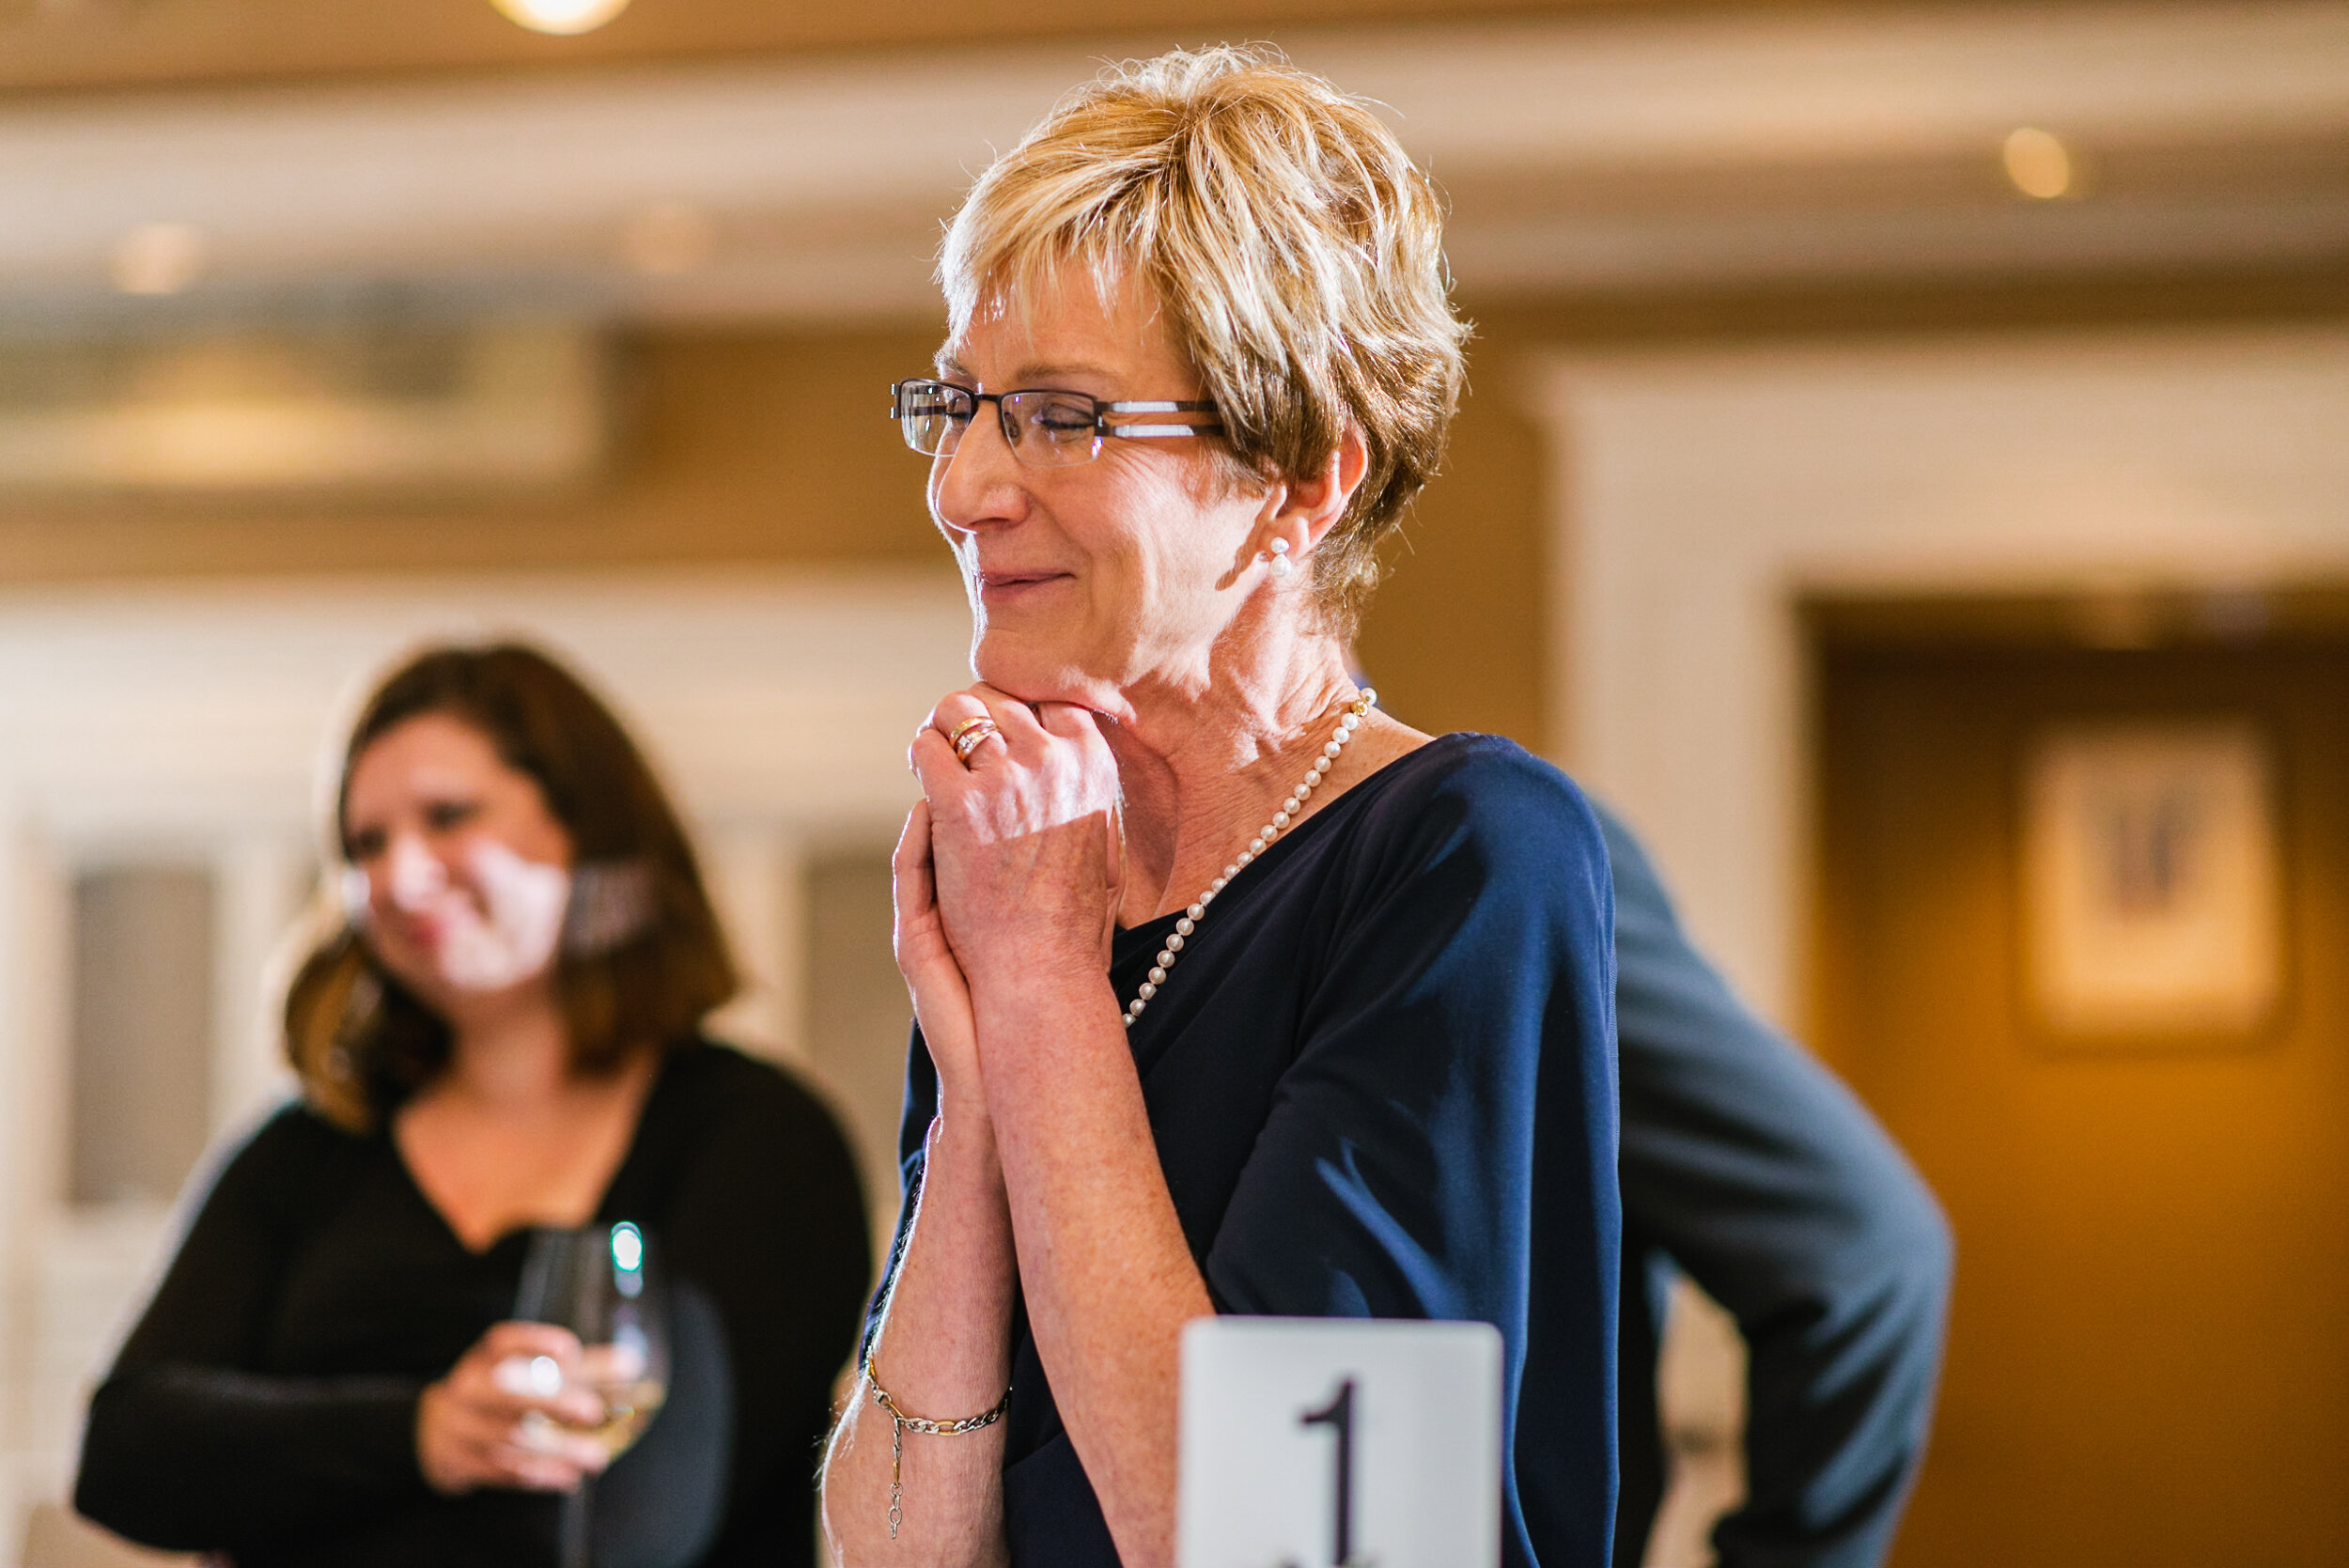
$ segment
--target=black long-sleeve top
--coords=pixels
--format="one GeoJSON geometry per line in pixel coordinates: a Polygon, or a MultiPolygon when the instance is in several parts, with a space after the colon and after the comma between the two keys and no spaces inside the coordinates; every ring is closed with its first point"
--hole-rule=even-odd
{"type": "Polygon", "coordinates": [[[1928,1188],[1874,1118],[1830,1073],[1745,1006],[1690,943],[1646,854],[1621,821],[1600,807],[1614,886],[1621,1092],[1623,1503],[1616,1541],[1618,1568],[1637,1568],[1665,1479],[1654,1380],[1662,1320],[1654,1265],[1669,1257],[1733,1313],[1749,1345],[1746,1501],[1718,1525],[1713,1538],[1722,1568],[1871,1568],[1885,1558],[1924,1446],[1938,1368],[1952,1265],[1951,1234],[1928,1188]]]}
{"type": "MultiPolygon", "coordinates": [[[[479,1254],[466,1249],[417,1187],[386,1132],[355,1137],[297,1105],[272,1118],[222,1169],[158,1291],[92,1401],[75,1500],[83,1514],[135,1540],[180,1550],[226,1550],[241,1568],[520,1565],[558,1560],[558,1498],[494,1489],[447,1498],[423,1482],[414,1445],[417,1398],[495,1323],[512,1317],[529,1234],[511,1233],[479,1254]]],[[[654,1238],[673,1291],[671,1396],[642,1439],[594,1485],[598,1568],[807,1564],[813,1556],[813,1476],[834,1376],[852,1347],[869,1276],[868,1234],[853,1160],[835,1122],[813,1095],[780,1071],[722,1047],[696,1042],[665,1061],[596,1220],[635,1220],[654,1238]]]]}

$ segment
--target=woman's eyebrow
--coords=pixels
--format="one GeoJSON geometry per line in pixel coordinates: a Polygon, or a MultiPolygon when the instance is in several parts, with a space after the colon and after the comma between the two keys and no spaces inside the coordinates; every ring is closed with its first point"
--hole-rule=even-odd
{"type": "MultiPolygon", "coordinates": [[[[1015,368],[1006,384],[1011,389],[1049,387],[1059,381],[1073,378],[1088,378],[1098,381],[1114,380],[1114,372],[1097,364],[1080,362],[1039,362],[1024,364],[1015,368]]],[[[942,352],[934,363],[940,379],[976,380],[959,361],[942,352]]]]}
{"type": "Polygon", "coordinates": [[[1048,385],[1065,380],[1088,378],[1097,380],[1113,380],[1112,373],[1106,368],[1087,362],[1044,362],[1022,365],[1013,374],[1014,384],[1026,386],[1048,385]]]}

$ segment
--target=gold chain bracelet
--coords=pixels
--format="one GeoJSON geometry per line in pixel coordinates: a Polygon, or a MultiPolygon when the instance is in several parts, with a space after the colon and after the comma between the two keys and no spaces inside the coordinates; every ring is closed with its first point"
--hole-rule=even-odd
{"type": "Polygon", "coordinates": [[[1010,1391],[1009,1387],[992,1408],[981,1414],[952,1421],[938,1421],[911,1416],[904,1412],[877,1379],[869,1356],[862,1367],[863,1376],[872,1389],[874,1404],[890,1415],[893,1422],[892,1477],[888,1517],[890,1539],[897,1539],[902,1520],[902,1471],[903,1436],[909,1430],[925,1435],[954,1436],[969,1434],[995,1424],[1006,1412],[1010,1391]]]}

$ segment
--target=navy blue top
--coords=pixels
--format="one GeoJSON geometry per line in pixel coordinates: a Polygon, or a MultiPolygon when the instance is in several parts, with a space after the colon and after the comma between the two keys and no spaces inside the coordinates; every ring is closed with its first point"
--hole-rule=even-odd
{"type": "Polygon", "coordinates": [[[1654,1382],[1664,1323],[1661,1262],[1675,1263],[1735,1315],[1748,1348],[1745,1499],[1713,1531],[1719,1568],[1874,1568],[1887,1554],[1927,1436],[1952,1266],[1951,1234],[1928,1188],[1872,1116],[1823,1066],[1747,1008],[1688,939],[1657,871],[1628,830],[1600,808],[1616,893],[1625,1268],[1621,1330],[1622,1525],[1616,1539],[1620,1568],[1638,1568],[1668,1473],[1654,1382]]]}
{"type": "MultiPolygon", "coordinates": [[[[1129,1036],[1161,1165],[1185,1234],[1220,1312],[1487,1321],[1504,1336],[1503,1561],[1512,1568],[1601,1568],[1608,1563],[1616,1483],[1614,1389],[1619,1234],[1610,876],[1598,825],[1579,791],[1557,769],[1497,737],[1454,734],[1389,765],[1300,823],[1230,882],[1129,1036]]],[[[1060,1417],[1023,1311],[1015,1310],[1003,1487],[1011,1561],[1019,1568],[1113,1568],[1119,1559],[1060,1417]]],[[[907,1193],[919,1189],[923,1138],[936,1108],[936,1075],[917,1030],[910,1053],[902,1151],[907,1193]]],[[[1111,974],[1120,1002],[1133,994],[1173,924],[1173,916],[1117,934],[1111,974]]]]}

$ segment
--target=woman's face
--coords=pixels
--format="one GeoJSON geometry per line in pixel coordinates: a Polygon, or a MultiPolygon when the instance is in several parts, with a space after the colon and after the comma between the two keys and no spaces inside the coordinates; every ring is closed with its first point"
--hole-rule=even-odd
{"type": "MultiPolygon", "coordinates": [[[[1234,485],[1207,438],[1105,439],[1094,460],[1064,467],[1027,467],[1007,447],[992,404],[984,405],[953,453],[935,459],[928,489],[933,517],[957,555],[974,611],[973,670],[983,679],[1027,701],[1059,700],[1119,713],[1124,693],[1155,679],[1195,690],[1206,684],[1210,652],[1233,628],[1266,578],[1255,563],[1267,494],[1258,485],[1234,485]]],[[[1197,399],[1205,396],[1196,372],[1175,347],[1147,289],[1130,288],[1106,306],[1087,282],[1076,279],[1018,308],[983,317],[941,352],[941,377],[984,393],[1045,388],[1081,392],[1102,401],[1197,399]]]]}
{"type": "Polygon", "coordinates": [[[343,830],[349,866],[346,904],[379,962],[423,1001],[444,1014],[474,998],[506,993],[544,981],[555,960],[568,901],[573,845],[534,780],[506,764],[481,731],[447,714],[424,714],[388,729],[363,751],[350,771],[343,830]]]}

